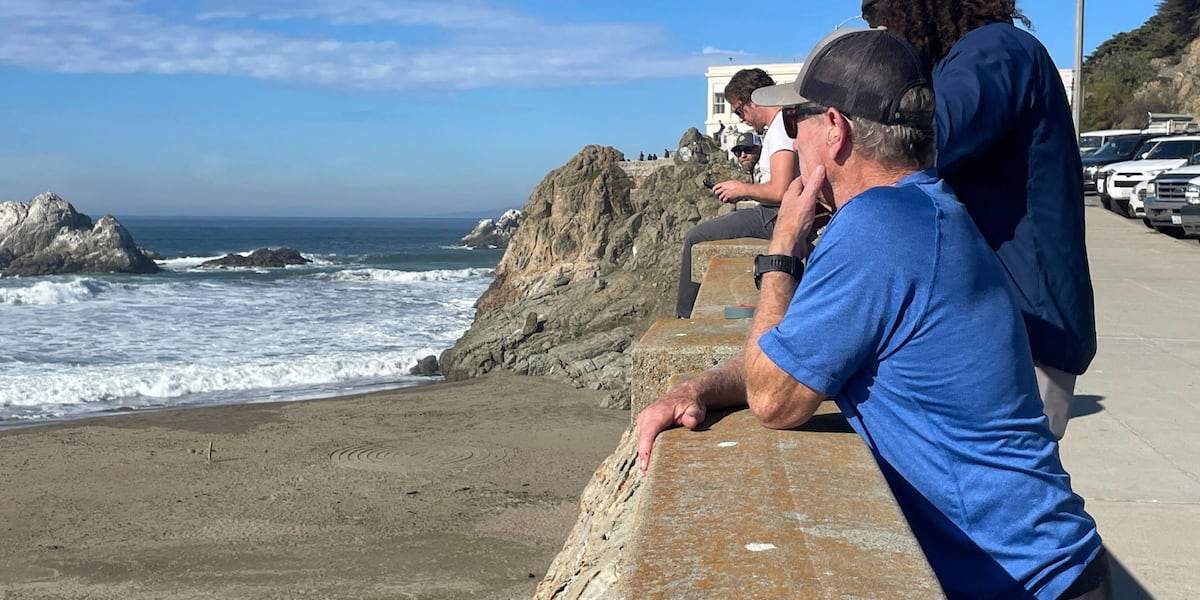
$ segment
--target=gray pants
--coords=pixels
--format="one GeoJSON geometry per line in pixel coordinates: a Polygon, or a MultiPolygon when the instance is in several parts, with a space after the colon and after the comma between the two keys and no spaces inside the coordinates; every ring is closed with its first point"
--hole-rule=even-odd
{"type": "Polygon", "coordinates": [[[692,281],[692,246],[698,242],[742,238],[746,237],[764,239],[771,239],[779,205],[760,205],[752,208],[738,210],[700,223],[690,229],[685,235],[684,239],[679,283],[676,305],[676,316],[682,318],[689,318],[701,285],[692,281]]]}
{"type": "Polygon", "coordinates": [[[1039,363],[1035,363],[1035,368],[1040,394],[1043,402],[1044,412],[1048,419],[1050,428],[1056,439],[1062,440],[1070,415],[1076,379],[1076,375],[1039,363]]]}

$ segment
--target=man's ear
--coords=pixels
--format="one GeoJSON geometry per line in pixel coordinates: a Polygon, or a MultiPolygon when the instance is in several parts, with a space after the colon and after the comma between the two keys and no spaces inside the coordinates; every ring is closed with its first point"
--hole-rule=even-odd
{"type": "Polygon", "coordinates": [[[826,116],[828,129],[826,141],[827,150],[829,158],[839,164],[844,163],[850,154],[852,146],[853,127],[850,119],[836,109],[831,108],[826,112],[826,116]]]}

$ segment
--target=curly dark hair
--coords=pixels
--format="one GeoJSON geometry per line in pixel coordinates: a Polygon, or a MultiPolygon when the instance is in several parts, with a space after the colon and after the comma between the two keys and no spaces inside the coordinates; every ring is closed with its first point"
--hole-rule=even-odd
{"type": "Polygon", "coordinates": [[[742,102],[749,101],[753,91],[760,88],[775,85],[775,81],[763,69],[757,68],[743,69],[734,74],[724,89],[724,93],[727,100],[742,102]]]}
{"type": "Polygon", "coordinates": [[[920,49],[932,66],[946,56],[953,45],[967,33],[982,26],[994,23],[1012,24],[1018,20],[1027,27],[1032,27],[1032,23],[1016,5],[1016,0],[862,0],[862,16],[871,26],[882,26],[906,39],[920,49]]]}

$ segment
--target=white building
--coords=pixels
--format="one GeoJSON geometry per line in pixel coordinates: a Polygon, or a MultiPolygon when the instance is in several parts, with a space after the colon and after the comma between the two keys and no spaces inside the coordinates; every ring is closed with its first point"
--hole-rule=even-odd
{"type": "MultiPolygon", "coordinates": [[[[721,146],[728,148],[739,133],[749,130],[732,111],[732,107],[724,96],[724,89],[734,74],[743,69],[760,68],[767,72],[777,84],[793,82],[798,75],[803,63],[775,63],[752,65],[730,65],[709,67],[706,71],[707,87],[707,117],[705,121],[705,133],[710,136],[721,130],[722,134],[721,146]]],[[[1071,97],[1074,74],[1072,69],[1059,69],[1058,73],[1066,90],[1068,101],[1071,97]]]]}

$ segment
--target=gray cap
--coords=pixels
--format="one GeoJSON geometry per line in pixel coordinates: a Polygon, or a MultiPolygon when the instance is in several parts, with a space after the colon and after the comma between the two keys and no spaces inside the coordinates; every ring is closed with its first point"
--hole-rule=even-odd
{"type": "Polygon", "coordinates": [[[750,148],[762,146],[761,141],[758,135],[751,131],[748,131],[740,134],[735,143],[730,149],[736,153],[738,148],[750,148]]]}
{"type": "Polygon", "coordinates": [[[911,113],[899,110],[900,101],[909,90],[919,87],[933,87],[930,67],[919,50],[900,37],[883,29],[841,28],[827,35],[812,49],[794,82],[759,88],[752,93],[751,100],[761,106],[783,106],[809,104],[836,108],[845,114],[888,125],[901,124],[921,128],[932,128],[932,112],[911,113]]]}

